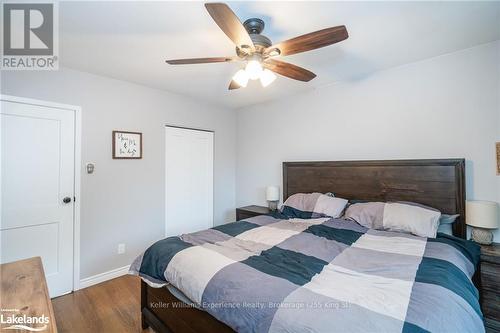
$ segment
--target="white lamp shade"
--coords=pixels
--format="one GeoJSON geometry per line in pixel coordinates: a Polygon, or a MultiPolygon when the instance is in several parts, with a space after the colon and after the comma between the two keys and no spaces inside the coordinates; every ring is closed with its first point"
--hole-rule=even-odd
{"type": "Polygon", "coordinates": [[[259,78],[263,70],[262,66],[260,62],[256,60],[249,60],[245,68],[245,70],[251,80],[255,80],[259,78]]]}
{"type": "Polygon", "coordinates": [[[242,69],[238,70],[232,79],[241,87],[246,87],[248,83],[249,77],[246,71],[242,69]]]}
{"type": "Polygon", "coordinates": [[[263,87],[267,87],[270,84],[276,79],[276,75],[271,71],[267,69],[265,69],[261,72],[260,79],[261,84],[263,87]]]}
{"type": "Polygon", "coordinates": [[[488,229],[494,229],[498,228],[498,205],[496,202],[486,201],[466,201],[466,224],[470,226],[488,229]]]}
{"type": "Polygon", "coordinates": [[[267,186],[266,189],[266,200],[269,201],[279,201],[280,197],[280,188],[277,186],[267,186]]]}

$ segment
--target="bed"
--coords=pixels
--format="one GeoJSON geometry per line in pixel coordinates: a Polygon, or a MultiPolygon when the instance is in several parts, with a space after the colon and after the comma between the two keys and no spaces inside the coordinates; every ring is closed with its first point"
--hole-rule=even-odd
{"type": "Polygon", "coordinates": [[[463,159],[424,160],[311,162],[283,162],[283,194],[285,199],[296,193],[334,192],[336,196],[352,200],[385,201],[410,201],[434,207],[447,214],[460,214],[459,218],[453,225],[453,233],[456,238],[442,235],[435,239],[423,239],[415,236],[369,230],[351,221],[324,218],[306,219],[289,219],[279,215],[261,216],[199,232],[161,241],[147,250],[134,264],[133,272],[144,277],[141,286],[141,311],[143,328],[150,326],[157,332],[283,332],[368,331],[373,332],[484,331],[478,291],[477,249],[465,239],[465,163],[463,159]],[[172,285],[165,286],[167,278],[172,285]]]}

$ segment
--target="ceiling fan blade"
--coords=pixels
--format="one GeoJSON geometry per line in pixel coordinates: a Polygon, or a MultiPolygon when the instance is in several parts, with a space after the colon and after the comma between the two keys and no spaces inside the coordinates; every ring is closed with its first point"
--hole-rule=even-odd
{"type": "Polygon", "coordinates": [[[334,27],[328,28],[300,36],[284,41],[266,48],[265,53],[270,54],[273,50],[278,49],[280,50],[280,55],[283,56],[309,51],[330,45],[339,42],[348,38],[348,33],[345,26],[334,27]]]}
{"type": "Polygon", "coordinates": [[[233,80],[230,82],[230,86],[229,84],[228,90],[233,90],[241,88],[242,87],[233,80]]]}
{"type": "Polygon", "coordinates": [[[295,65],[281,61],[273,59],[267,59],[263,64],[264,68],[266,68],[276,73],[287,77],[293,79],[305,82],[311,81],[317,75],[305,69],[295,65]]]}
{"type": "Polygon", "coordinates": [[[170,60],[166,60],[167,63],[171,65],[193,64],[213,63],[226,62],[228,62],[233,61],[237,59],[234,57],[214,57],[210,58],[200,58],[182,59],[170,60]]]}
{"type": "Polygon", "coordinates": [[[223,3],[205,3],[205,6],[210,15],[220,28],[231,40],[235,44],[243,50],[249,50],[254,51],[254,45],[248,33],[238,18],[228,5],[223,3]]]}

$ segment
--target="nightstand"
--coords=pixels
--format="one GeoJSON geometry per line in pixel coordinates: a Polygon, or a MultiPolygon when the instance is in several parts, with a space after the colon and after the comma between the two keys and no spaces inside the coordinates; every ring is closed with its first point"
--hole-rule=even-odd
{"type": "Polygon", "coordinates": [[[487,332],[494,333],[500,333],[500,244],[494,243],[491,245],[481,245],[481,273],[482,295],[482,307],[486,329],[487,332]]]}
{"type": "Polygon", "coordinates": [[[260,215],[262,215],[269,214],[271,211],[268,207],[253,205],[249,206],[248,206],[237,208],[236,211],[236,217],[237,221],[260,215]]]}

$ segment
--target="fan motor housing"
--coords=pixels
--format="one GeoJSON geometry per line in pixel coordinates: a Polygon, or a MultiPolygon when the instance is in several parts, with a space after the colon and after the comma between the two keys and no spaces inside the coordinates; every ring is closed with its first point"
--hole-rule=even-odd
{"type": "Polygon", "coordinates": [[[263,35],[257,34],[249,34],[250,37],[255,46],[260,46],[264,48],[266,48],[272,45],[272,44],[271,40],[267,37],[263,35]]]}
{"type": "MultiPolygon", "coordinates": [[[[255,47],[257,53],[262,53],[264,49],[272,45],[271,40],[267,37],[260,33],[264,30],[265,24],[263,20],[258,18],[251,18],[246,20],[243,24],[249,35],[255,47]]],[[[238,56],[243,57],[249,55],[237,47],[236,50],[238,56]]]]}

